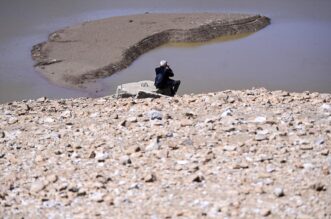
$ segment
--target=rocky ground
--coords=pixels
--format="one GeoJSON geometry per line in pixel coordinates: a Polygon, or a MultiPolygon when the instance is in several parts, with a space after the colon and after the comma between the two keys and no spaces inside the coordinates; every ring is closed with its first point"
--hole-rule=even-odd
{"type": "Polygon", "coordinates": [[[137,100],[106,97],[95,99],[84,98],[63,100],[50,100],[43,98],[37,100],[16,102],[0,105],[0,217],[6,218],[183,218],[331,218],[331,94],[306,93],[271,92],[264,89],[242,91],[228,91],[197,95],[185,95],[181,97],[137,100]]]}

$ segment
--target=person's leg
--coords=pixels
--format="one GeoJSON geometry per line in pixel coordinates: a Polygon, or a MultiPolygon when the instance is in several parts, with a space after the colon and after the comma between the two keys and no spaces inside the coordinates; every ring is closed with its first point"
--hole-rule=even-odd
{"type": "Polygon", "coordinates": [[[169,79],[167,82],[167,87],[170,88],[171,92],[171,96],[174,96],[176,93],[179,87],[181,82],[179,81],[181,80],[175,80],[169,79]]]}
{"type": "Polygon", "coordinates": [[[173,83],[173,95],[175,95],[176,94],[181,82],[180,80],[175,80],[173,83]]]}
{"type": "Polygon", "coordinates": [[[169,90],[170,88],[170,96],[174,96],[174,85],[175,81],[171,79],[167,80],[166,86],[169,90]]]}

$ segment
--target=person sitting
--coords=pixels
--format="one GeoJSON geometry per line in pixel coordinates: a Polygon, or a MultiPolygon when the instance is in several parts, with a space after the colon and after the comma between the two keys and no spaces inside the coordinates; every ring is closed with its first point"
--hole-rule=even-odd
{"type": "Polygon", "coordinates": [[[161,93],[163,93],[162,90],[165,90],[170,89],[170,96],[174,96],[176,93],[180,85],[181,81],[179,80],[173,80],[169,78],[174,76],[174,74],[172,70],[169,66],[167,62],[168,61],[162,60],[160,62],[160,66],[155,69],[156,76],[155,79],[155,84],[154,82],[155,87],[161,91],[161,93]]]}

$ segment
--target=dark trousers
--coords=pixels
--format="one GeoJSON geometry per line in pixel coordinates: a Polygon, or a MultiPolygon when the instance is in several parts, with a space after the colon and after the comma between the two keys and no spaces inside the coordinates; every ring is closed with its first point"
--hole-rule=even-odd
{"type": "Polygon", "coordinates": [[[175,80],[169,79],[167,82],[166,87],[170,88],[171,92],[171,96],[174,96],[176,94],[181,82],[180,80],[175,80]]]}

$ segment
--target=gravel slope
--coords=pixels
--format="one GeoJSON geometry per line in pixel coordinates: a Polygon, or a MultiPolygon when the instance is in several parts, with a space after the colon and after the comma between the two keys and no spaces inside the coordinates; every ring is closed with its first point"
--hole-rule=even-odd
{"type": "Polygon", "coordinates": [[[170,98],[136,100],[107,97],[92,99],[85,98],[62,100],[48,100],[44,98],[0,105],[0,216],[4,218],[199,218],[330,218],[331,186],[331,95],[314,93],[290,93],[282,91],[271,92],[264,89],[232,91],[195,95],[187,95],[170,98]]]}

